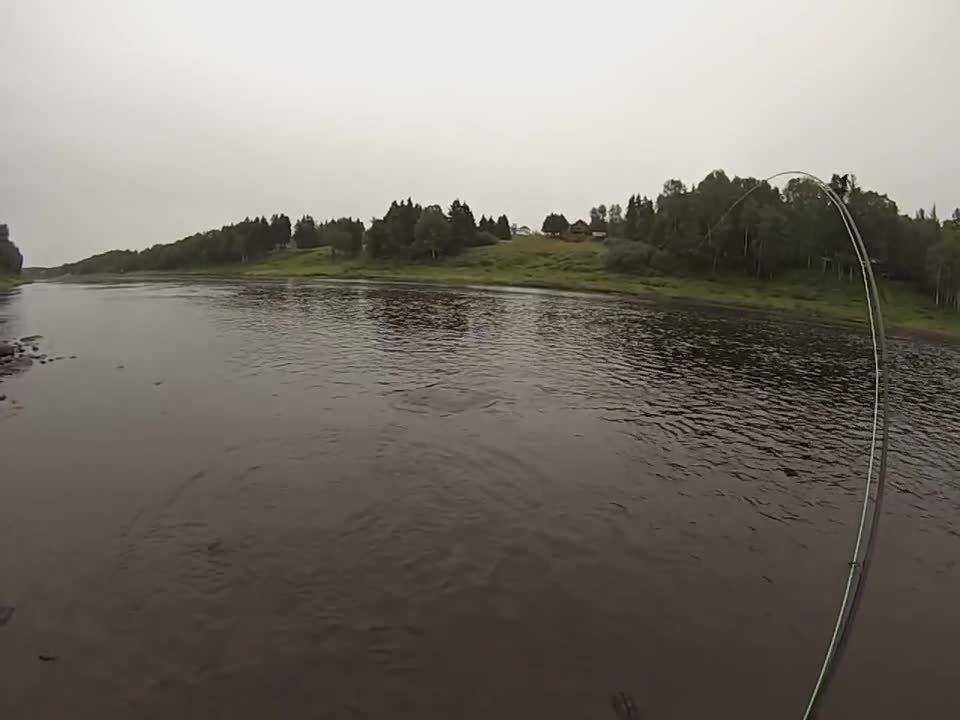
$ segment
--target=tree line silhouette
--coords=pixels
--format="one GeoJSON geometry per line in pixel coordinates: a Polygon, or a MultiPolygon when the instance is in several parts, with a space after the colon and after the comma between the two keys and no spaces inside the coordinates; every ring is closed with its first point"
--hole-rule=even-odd
{"type": "Polygon", "coordinates": [[[120,273],[198,268],[251,262],[292,246],[298,249],[329,247],[332,255],[347,258],[363,255],[375,258],[394,258],[414,261],[420,259],[454,255],[469,247],[495,244],[499,240],[509,240],[512,235],[510,222],[505,214],[495,219],[482,216],[478,224],[468,204],[456,199],[445,213],[437,204],[425,207],[408,200],[392,203],[383,218],[374,218],[367,228],[361,220],[345,217],[318,223],[311,215],[305,215],[294,223],[284,214],[275,214],[270,219],[258,217],[189,236],[173,243],[156,245],[143,251],[117,250],[105,252],[56,268],[60,273],[79,274],[120,273]]]}
{"type": "Polygon", "coordinates": [[[4,224],[0,224],[0,275],[9,275],[16,276],[20,274],[23,261],[21,253],[11,239],[8,225],[4,224]]]}
{"type": "MultiPolygon", "coordinates": [[[[854,281],[859,266],[840,217],[816,183],[804,178],[791,179],[782,189],[754,178],[731,177],[717,169],[691,187],[676,179],[668,180],[655,200],[635,193],[625,204],[598,205],[589,210],[589,229],[608,243],[607,268],[613,272],[744,276],[765,280],[801,269],[833,275],[840,280],[854,281]],[[736,201],[756,185],[756,190],[735,206],[736,201]]],[[[61,272],[80,274],[184,269],[251,262],[292,245],[299,248],[329,247],[332,256],[347,258],[365,257],[417,261],[453,256],[466,249],[511,239],[512,227],[506,215],[476,218],[468,204],[456,199],[445,212],[439,205],[421,206],[409,199],[392,202],[385,214],[368,222],[346,217],[319,222],[307,214],[294,223],[284,214],[250,219],[141,251],[111,251],[57,268],[61,272]]],[[[833,175],[831,185],[849,209],[860,228],[876,271],[883,277],[909,283],[928,292],[937,304],[960,309],[960,208],[942,223],[935,208],[908,216],[887,195],[862,188],[853,175],[833,175]]],[[[549,213],[542,223],[543,234],[567,238],[571,224],[562,213],[549,213]]]]}

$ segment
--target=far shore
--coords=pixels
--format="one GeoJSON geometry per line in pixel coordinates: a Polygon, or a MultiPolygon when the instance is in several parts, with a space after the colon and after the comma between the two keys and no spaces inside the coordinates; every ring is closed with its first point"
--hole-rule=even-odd
{"type": "MultiPolygon", "coordinates": [[[[604,246],[596,242],[572,243],[533,235],[489,247],[471,249],[458,256],[430,263],[334,258],[328,248],[280,252],[255,263],[164,272],[68,276],[62,279],[90,282],[184,278],[380,280],[398,282],[451,285],[504,286],[621,294],[649,299],[782,312],[827,321],[866,324],[866,312],[862,284],[843,281],[816,273],[799,273],[767,283],[738,276],[713,278],[674,277],[620,274],[607,271],[603,263],[604,246]]],[[[936,308],[930,300],[905,284],[881,282],[885,319],[892,330],[920,335],[960,337],[960,319],[936,308]]]]}

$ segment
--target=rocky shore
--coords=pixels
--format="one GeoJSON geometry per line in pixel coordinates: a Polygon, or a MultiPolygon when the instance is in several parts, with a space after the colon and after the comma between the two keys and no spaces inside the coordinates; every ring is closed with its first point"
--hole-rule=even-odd
{"type": "MultiPolygon", "coordinates": [[[[42,335],[24,336],[18,340],[10,341],[0,341],[0,401],[6,400],[6,396],[3,392],[2,387],[3,379],[27,370],[35,364],[45,365],[64,360],[66,356],[52,356],[42,351],[42,335]]],[[[70,356],[72,360],[76,356],[70,356]]]]}

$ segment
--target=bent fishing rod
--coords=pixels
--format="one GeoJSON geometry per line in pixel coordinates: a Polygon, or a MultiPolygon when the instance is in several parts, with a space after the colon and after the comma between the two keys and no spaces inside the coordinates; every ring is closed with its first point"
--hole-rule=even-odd
{"type": "MultiPolygon", "coordinates": [[[[708,236],[740,205],[754,192],[777,178],[790,175],[803,177],[817,185],[839,214],[858,260],[863,282],[870,332],[874,368],[873,405],[868,465],[864,486],[858,525],[840,605],[826,651],[801,720],[815,720],[819,709],[846,649],[852,627],[861,604],[871,565],[882,509],[887,470],[887,457],[889,438],[888,405],[889,367],[885,325],[883,319],[879,292],[868,251],[858,227],[845,203],[833,187],[812,173],[799,170],[790,170],[776,173],[758,182],[740,196],[708,231],[708,236]]],[[[612,698],[613,709],[620,720],[633,720],[641,717],[633,699],[622,692],[612,698]]]]}

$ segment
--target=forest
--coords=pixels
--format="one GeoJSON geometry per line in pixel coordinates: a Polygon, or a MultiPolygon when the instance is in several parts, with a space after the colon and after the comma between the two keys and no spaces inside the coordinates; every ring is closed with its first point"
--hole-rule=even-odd
{"type": "MultiPolygon", "coordinates": [[[[791,179],[782,189],[754,178],[731,177],[717,169],[691,187],[676,179],[668,180],[655,200],[635,193],[623,204],[591,207],[587,222],[594,238],[607,244],[607,268],[610,272],[708,277],[772,279],[797,269],[829,274],[844,282],[854,282],[860,269],[839,215],[815,182],[803,178],[791,179]],[[739,198],[756,185],[757,189],[731,210],[739,198]]],[[[476,219],[469,205],[456,199],[445,211],[438,205],[421,206],[410,199],[393,202],[384,215],[365,224],[358,219],[342,218],[319,222],[307,214],[294,223],[284,214],[250,219],[141,251],[112,251],[57,268],[57,272],[78,274],[187,269],[252,262],[287,248],[328,247],[333,258],[387,258],[409,262],[427,262],[458,254],[469,248],[510,240],[514,229],[506,215],[476,219]]],[[[877,275],[923,288],[937,305],[960,310],[960,208],[942,223],[935,208],[906,215],[888,195],[861,188],[853,174],[833,175],[831,184],[858,223],[877,275]]],[[[562,213],[549,213],[542,223],[542,233],[572,240],[584,237],[569,234],[571,223],[562,213]]]]}
{"type": "MultiPolygon", "coordinates": [[[[853,281],[859,277],[858,261],[839,214],[815,182],[804,178],[791,179],[782,190],[754,178],[729,177],[718,169],[690,188],[677,179],[668,180],[655,201],[635,194],[628,199],[625,211],[619,203],[590,209],[589,229],[608,239],[607,268],[613,272],[742,276],[769,279],[799,269],[835,274],[839,280],[853,281]],[[758,186],[742,203],[729,210],[746,192],[758,186]]],[[[947,305],[960,310],[960,209],[954,210],[948,221],[940,222],[935,207],[929,211],[919,210],[912,216],[901,214],[895,202],[886,195],[860,188],[854,175],[833,175],[830,185],[849,209],[863,236],[874,270],[882,277],[912,284],[926,290],[938,306],[947,305]]],[[[562,236],[571,225],[563,215],[552,213],[544,220],[543,233],[562,236]]]]}
{"type": "Polygon", "coordinates": [[[424,207],[409,200],[392,203],[383,218],[372,220],[368,229],[359,219],[342,218],[321,222],[306,214],[294,223],[285,214],[275,214],[269,219],[259,217],[190,236],[173,243],[156,245],[143,251],[113,250],[56,268],[58,274],[120,273],[198,268],[252,262],[278,250],[329,247],[333,257],[351,257],[394,258],[412,261],[454,255],[466,248],[492,244],[511,238],[511,225],[504,214],[496,220],[482,216],[478,223],[468,204],[455,200],[446,213],[437,205],[424,207]]]}

